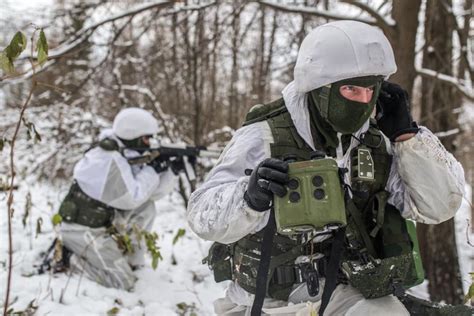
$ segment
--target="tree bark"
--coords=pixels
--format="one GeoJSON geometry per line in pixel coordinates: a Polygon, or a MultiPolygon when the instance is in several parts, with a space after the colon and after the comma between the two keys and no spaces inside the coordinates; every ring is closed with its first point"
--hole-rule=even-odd
{"type": "Polygon", "coordinates": [[[391,78],[391,80],[397,83],[410,92],[412,91],[416,75],[415,64],[415,56],[416,36],[419,22],[418,19],[419,9],[420,11],[421,0],[404,0],[400,1],[392,1],[392,17],[396,23],[395,27],[382,27],[383,30],[388,37],[392,45],[398,70],[391,78]]]}
{"type": "MultiPolygon", "coordinates": [[[[454,221],[452,219],[438,225],[429,225],[417,224],[417,231],[420,242],[420,249],[426,274],[429,281],[428,289],[431,299],[435,301],[443,301],[450,304],[461,304],[463,293],[456,245],[454,221]]],[[[423,52],[423,68],[432,69],[449,75],[453,74],[452,55],[452,35],[454,26],[446,11],[442,6],[441,1],[427,1],[425,25],[425,46],[423,52]]],[[[427,78],[422,78],[421,123],[429,128],[434,132],[447,131],[458,127],[457,115],[453,113],[453,109],[460,106],[460,97],[456,93],[454,89],[439,81],[427,78]]],[[[456,149],[456,134],[441,138],[441,140],[446,149],[454,153],[456,149]]],[[[451,4],[451,0],[445,2],[451,4]]]]}
{"type": "Polygon", "coordinates": [[[237,7],[241,4],[237,2],[238,3],[234,3],[234,14],[232,18],[232,29],[231,44],[232,64],[230,78],[228,97],[229,102],[228,117],[228,124],[233,128],[237,128],[239,119],[237,116],[238,110],[240,103],[237,87],[239,79],[239,64],[240,40],[240,16],[241,10],[237,7]]]}

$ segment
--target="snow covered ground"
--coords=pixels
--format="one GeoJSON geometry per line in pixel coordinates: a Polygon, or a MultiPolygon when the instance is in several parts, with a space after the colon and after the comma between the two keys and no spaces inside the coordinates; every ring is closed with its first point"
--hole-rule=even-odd
{"type": "MultiPolygon", "coordinates": [[[[38,261],[39,252],[46,250],[56,235],[50,219],[55,212],[68,187],[67,183],[54,184],[38,183],[29,185],[24,181],[15,195],[15,214],[13,223],[14,241],[14,265],[11,296],[12,306],[15,311],[24,311],[30,302],[38,308],[35,315],[212,315],[212,301],[223,296],[226,282],[216,284],[206,265],[201,264],[202,258],[206,256],[210,243],[203,241],[191,232],[186,223],[184,206],[179,195],[175,193],[158,202],[159,213],[155,222],[154,230],[158,233],[160,238],[158,242],[164,259],[154,271],[150,265],[137,272],[138,281],[132,292],[106,288],[77,274],[70,277],[64,274],[30,276],[33,264],[38,261]],[[28,192],[30,192],[32,205],[25,227],[22,222],[28,192]],[[179,228],[187,229],[185,234],[173,247],[172,240],[179,228]],[[41,232],[36,236],[37,219],[41,217],[43,222],[41,232]]],[[[467,225],[470,215],[470,205],[466,200],[456,218],[458,244],[464,288],[465,292],[470,283],[468,272],[474,271],[474,257],[472,249],[467,242],[468,237],[473,244],[474,237],[467,225]]],[[[3,305],[6,278],[7,248],[7,225],[5,219],[5,194],[2,192],[0,234],[0,305],[3,305]]],[[[410,291],[420,297],[427,298],[426,282],[410,291]]],[[[151,259],[147,258],[149,264],[151,259]]]]}
{"type": "MultiPolygon", "coordinates": [[[[56,234],[52,226],[50,218],[55,213],[62,198],[67,192],[67,183],[54,186],[46,184],[34,184],[28,187],[23,183],[15,195],[15,213],[13,225],[14,239],[14,267],[10,300],[15,311],[24,311],[32,300],[38,308],[36,315],[116,315],[153,315],[212,315],[212,301],[224,295],[225,283],[216,284],[207,266],[201,263],[202,258],[206,256],[210,243],[203,241],[191,232],[186,223],[184,207],[179,195],[175,193],[158,202],[159,213],[155,222],[154,230],[160,235],[158,243],[164,260],[159,262],[157,270],[151,269],[151,258],[147,258],[148,266],[136,272],[138,279],[134,290],[130,292],[106,288],[77,274],[70,277],[64,274],[29,276],[34,262],[38,262],[39,253],[46,250],[52,242],[56,234]],[[25,229],[22,222],[27,192],[31,193],[32,201],[31,216],[25,229]],[[172,240],[179,228],[186,228],[186,234],[173,246],[172,240]],[[39,217],[43,220],[42,231],[36,237],[36,224],[39,217]]],[[[7,247],[7,225],[5,219],[5,196],[3,192],[1,204],[0,283],[0,305],[3,305],[6,281],[7,247]]]]}

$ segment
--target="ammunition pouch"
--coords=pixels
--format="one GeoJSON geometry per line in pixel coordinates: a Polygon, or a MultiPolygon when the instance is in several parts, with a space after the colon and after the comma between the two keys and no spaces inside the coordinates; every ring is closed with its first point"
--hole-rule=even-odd
{"type": "Polygon", "coordinates": [[[393,294],[403,294],[403,282],[406,278],[413,260],[411,254],[406,254],[395,257],[383,259],[376,259],[362,266],[359,262],[344,261],[342,265],[342,269],[350,285],[360,291],[365,298],[375,298],[393,294]]]}
{"type": "Polygon", "coordinates": [[[227,280],[232,280],[232,246],[214,242],[209,251],[208,257],[203,260],[203,263],[207,263],[213,272],[215,282],[221,282],[227,280]]]}
{"type": "Polygon", "coordinates": [[[92,228],[107,227],[111,225],[114,217],[115,210],[118,210],[94,199],[90,197],[82,191],[77,182],[74,182],[65,198],[60,206],[59,212],[64,222],[70,223],[74,223],[90,227],[92,228]]]}
{"type": "MultiPolygon", "coordinates": [[[[360,292],[366,298],[375,298],[391,294],[403,295],[404,290],[421,283],[424,279],[424,275],[416,233],[415,227],[413,223],[402,218],[398,210],[390,204],[384,204],[384,208],[379,208],[377,212],[383,212],[383,226],[377,218],[382,217],[371,213],[371,222],[375,222],[375,228],[365,226],[367,222],[351,221],[349,225],[353,233],[358,233],[365,247],[364,251],[358,250],[353,251],[358,255],[349,254],[342,264],[342,270],[349,283],[360,292]],[[373,230],[378,227],[376,235],[371,236],[367,233],[373,230]],[[366,251],[363,260],[350,260],[362,255],[366,251]],[[363,227],[357,230],[354,226],[363,227]]],[[[361,213],[357,214],[355,209],[349,203],[348,208],[352,213],[351,218],[362,217],[361,213]]]]}
{"type": "Polygon", "coordinates": [[[427,315],[434,316],[470,316],[474,315],[474,309],[472,306],[460,305],[449,305],[431,302],[409,295],[404,295],[403,297],[399,297],[400,300],[408,310],[412,316],[423,316],[427,315]]]}

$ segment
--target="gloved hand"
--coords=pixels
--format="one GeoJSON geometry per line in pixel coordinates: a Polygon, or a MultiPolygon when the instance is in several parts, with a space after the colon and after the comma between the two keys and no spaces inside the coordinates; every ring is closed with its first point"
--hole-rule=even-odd
{"type": "Polygon", "coordinates": [[[156,173],[160,173],[165,171],[168,169],[169,165],[169,161],[163,160],[158,158],[149,163],[150,166],[153,167],[156,173]]]}
{"type": "Polygon", "coordinates": [[[285,185],[289,181],[288,172],[288,163],[279,159],[271,158],[267,158],[260,163],[251,173],[247,189],[244,195],[244,199],[251,208],[256,211],[261,212],[268,210],[271,206],[274,194],[283,197],[287,192],[285,185]]]}
{"type": "Polygon", "coordinates": [[[414,123],[410,114],[408,94],[406,90],[402,89],[399,85],[385,81],[384,80],[377,102],[377,112],[376,117],[377,123],[380,129],[391,141],[395,141],[397,137],[403,134],[413,133],[417,133],[419,129],[416,123],[414,123]]]}
{"type": "Polygon", "coordinates": [[[184,170],[185,168],[184,162],[182,157],[178,157],[174,160],[170,161],[170,167],[174,174],[177,175],[178,175],[180,171],[184,170]]]}

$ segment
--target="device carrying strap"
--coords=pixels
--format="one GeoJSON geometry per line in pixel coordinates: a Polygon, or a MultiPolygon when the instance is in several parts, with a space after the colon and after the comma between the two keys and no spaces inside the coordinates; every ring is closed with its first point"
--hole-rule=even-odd
{"type": "Polygon", "coordinates": [[[327,266],[326,275],[326,279],[324,288],[321,300],[321,304],[318,315],[323,316],[324,311],[328,304],[332,294],[337,285],[337,280],[339,269],[341,259],[344,246],[345,231],[345,227],[339,229],[335,234],[332,243],[329,261],[327,266]]]}
{"type": "Polygon", "coordinates": [[[255,296],[251,311],[251,316],[260,316],[267,290],[269,269],[270,268],[271,254],[273,241],[276,231],[276,226],[274,210],[271,208],[269,220],[265,228],[261,248],[260,263],[257,272],[256,285],[256,289],[255,296]]]}

